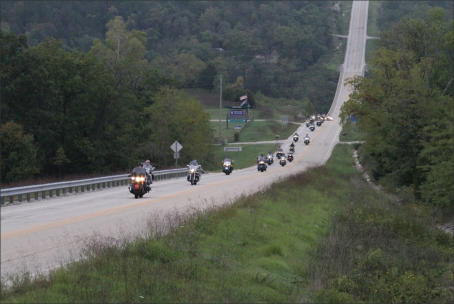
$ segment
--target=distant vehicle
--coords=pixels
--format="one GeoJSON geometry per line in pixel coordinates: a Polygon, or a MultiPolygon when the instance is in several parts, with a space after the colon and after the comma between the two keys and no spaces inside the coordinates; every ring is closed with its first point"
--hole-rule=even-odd
{"type": "Polygon", "coordinates": [[[266,158],[266,162],[268,165],[272,165],[274,162],[273,154],[270,152],[269,151],[266,158]]]}
{"type": "Polygon", "coordinates": [[[257,170],[261,172],[262,172],[266,171],[267,167],[265,160],[265,158],[260,158],[259,160],[258,158],[257,170]]]}
{"type": "Polygon", "coordinates": [[[276,152],[276,158],[280,159],[282,157],[280,156],[284,154],[284,153],[282,148],[278,148],[276,152]]]}
{"type": "Polygon", "coordinates": [[[233,170],[233,163],[231,159],[229,158],[225,158],[223,162],[223,167],[222,171],[227,175],[231,174],[233,170]]]}
{"type": "Polygon", "coordinates": [[[310,138],[307,134],[304,139],[305,146],[306,144],[307,146],[310,142],[310,138]]]}
{"type": "Polygon", "coordinates": [[[287,156],[287,160],[290,162],[292,162],[294,158],[293,153],[289,153],[287,156]]]}
{"type": "Polygon", "coordinates": [[[313,125],[314,124],[310,125],[309,129],[311,130],[309,131],[314,131],[315,130],[315,126],[313,125]]]}
{"type": "Polygon", "coordinates": [[[293,136],[293,140],[295,143],[298,142],[299,138],[298,134],[296,132],[293,136]]]}
{"type": "Polygon", "coordinates": [[[285,166],[287,161],[286,160],[285,154],[284,154],[282,155],[281,156],[279,162],[279,163],[282,167],[285,166]]]}

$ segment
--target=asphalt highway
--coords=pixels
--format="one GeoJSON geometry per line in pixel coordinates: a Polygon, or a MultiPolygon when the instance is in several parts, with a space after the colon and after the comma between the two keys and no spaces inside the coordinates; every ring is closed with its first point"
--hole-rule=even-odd
{"type": "MultiPolygon", "coordinates": [[[[87,242],[94,239],[112,241],[133,238],[138,235],[147,233],[149,224],[156,220],[163,222],[171,215],[180,214],[182,215],[213,206],[219,206],[233,201],[240,196],[254,193],[285,177],[315,166],[323,165],[329,158],[341,131],[338,115],[342,103],[348,99],[351,88],[343,84],[345,80],[356,75],[362,75],[365,63],[364,56],[366,38],[368,1],[354,1],[352,9],[346,53],[335,97],[329,113],[335,120],[325,122],[312,133],[303,124],[297,129],[300,139],[296,145],[295,160],[284,167],[279,166],[277,160],[264,174],[257,171],[256,166],[234,171],[230,176],[220,173],[211,173],[202,175],[200,183],[196,186],[191,186],[184,177],[153,183],[151,192],[141,199],[135,199],[128,191],[127,187],[118,187],[104,190],[16,205],[12,205],[1,208],[1,278],[5,280],[8,274],[16,274],[26,271],[33,273],[44,272],[79,258],[83,249],[87,242]],[[301,139],[308,132],[311,137],[311,145],[305,146],[301,139]]],[[[290,137],[283,146],[285,153],[291,141],[290,137]]]]}

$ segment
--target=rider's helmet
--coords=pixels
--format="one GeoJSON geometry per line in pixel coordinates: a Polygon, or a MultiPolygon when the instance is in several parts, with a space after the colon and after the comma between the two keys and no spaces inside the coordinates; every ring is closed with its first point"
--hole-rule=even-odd
{"type": "Polygon", "coordinates": [[[150,164],[150,160],[147,159],[145,162],[148,166],[150,164]]]}

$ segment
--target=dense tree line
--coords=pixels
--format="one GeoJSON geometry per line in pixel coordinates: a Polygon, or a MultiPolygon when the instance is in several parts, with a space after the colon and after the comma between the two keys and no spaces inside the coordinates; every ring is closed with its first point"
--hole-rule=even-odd
{"type": "Polygon", "coordinates": [[[375,178],[379,179],[383,184],[393,187],[408,187],[417,198],[436,206],[454,210],[454,85],[453,80],[454,58],[454,32],[452,18],[448,23],[444,17],[444,10],[439,8],[428,11],[424,18],[406,18],[383,34],[380,41],[381,47],[376,51],[370,64],[372,73],[366,78],[359,77],[353,80],[354,93],[343,108],[343,119],[347,119],[349,114],[354,114],[359,118],[358,125],[364,132],[366,142],[363,147],[363,152],[375,178]]]}
{"type": "Polygon", "coordinates": [[[219,84],[218,77],[222,73],[227,86],[234,83],[240,75],[244,80],[244,87],[268,96],[301,99],[307,96],[320,111],[327,110],[336,86],[337,75],[323,64],[320,59],[333,51],[335,38],[330,35],[338,32],[340,13],[330,1],[125,1],[3,1],[1,9],[2,27],[27,36],[29,42],[32,46],[51,36],[62,41],[65,48],[89,51],[97,39],[102,39],[106,30],[105,25],[120,16],[125,23],[128,31],[140,31],[144,33],[145,57],[153,67],[172,78],[179,87],[200,87],[212,89],[219,84]]]}
{"type": "Polygon", "coordinates": [[[34,46],[29,46],[25,37],[8,32],[0,32],[0,55],[1,106],[2,124],[0,128],[1,160],[1,182],[10,182],[36,174],[46,175],[72,173],[99,173],[123,171],[136,165],[137,161],[149,157],[160,166],[172,164],[172,157],[168,146],[160,145],[160,140],[170,145],[171,141],[177,139],[185,143],[185,149],[182,153],[182,162],[194,157],[208,160],[209,147],[212,137],[208,130],[208,119],[199,103],[171,88],[171,82],[152,69],[144,55],[145,34],[137,31],[128,31],[122,19],[114,19],[109,23],[106,39],[98,39],[88,53],[65,50],[59,41],[50,38],[34,46]],[[174,126],[176,120],[186,122],[184,132],[174,126]],[[164,99],[168,108],[156,109],[164,99]],[[182,110],[193,114],[187,118],[182,114],[182,110]],[[193,124],[202,128],[189,127],[188,118],[193,124]],[[168,125],[156,123],[157,117],[168,125]],[[198,147],[203,147],[207,152],[199,153],[198,147]]]}

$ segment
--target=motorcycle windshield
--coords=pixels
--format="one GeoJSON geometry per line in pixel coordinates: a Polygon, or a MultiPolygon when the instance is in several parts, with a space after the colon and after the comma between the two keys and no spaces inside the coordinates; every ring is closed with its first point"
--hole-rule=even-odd
{"type": "Polygon", "coordinates": [[[188,171],[191,173],[193,173],[197,171],[198,167],[198,166],[191,164],[188,166],[188,171]]]}

